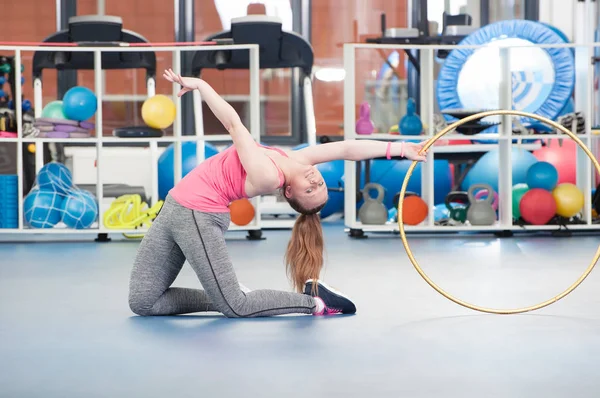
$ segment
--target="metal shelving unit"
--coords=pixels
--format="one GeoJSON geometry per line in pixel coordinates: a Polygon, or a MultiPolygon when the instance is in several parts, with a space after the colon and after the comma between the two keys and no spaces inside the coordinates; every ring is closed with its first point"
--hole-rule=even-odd
{"type": "MultiPolygon", "coordinates": [[[[182,136],[181,99],[176,95],[180,88],[173,83],[173,96],[177,111],[177,116],[173,127],[174,135],[169,137],[149,138],[123,138],[103,136],[102,111],[103,91],[101,62],[103,53],[112,52],[147,52],[164,51],[172,53],[174,73],[180,73],[181,69],[180,61],[182,51],[213,51],[215,46],[160,46],[156,47],[104,46],[93,47],[73,46],[0,46],[0,51],[14,52],[16,81],[20,81],[22,57],[23,51],[35,51],[92,52],[94,56],[94,90],[98,102],[95,127],[95,137],[85,138],[23,138],[22,112],[21,107],[16,106],[17,138],[2,138],[1,142],[17,142],[17,163],[19,206],[18,211],[19,227],[14,229],[5,228],[0,230],[0,235],[21,234],[83,234],[144,233],[145,229],[130,230],[112,229],[106,228],[103,224],[102,214],[107,210],[102,200],[104,196],[102,183],[104,179],[102,163],[104,149],[103,145],[109,143],[147,143],[150,149],[149,164],[153,182],[150,205],[156,204],[158,197],[158,143],[174,143],[174,177],[176,183],[182,178],[181,161],[182,151],[181,143],[188,141],[202,142],[207,141],[231,141],[230,135],[216,135],[204,136],[200,128],[194,136],[182,136]],[[53,228],[45,229],[30,228],[24,225],[23,208],[23,143],[44,144],[42,143],[54,143],[95,144],[97,165],[96,170],[96,194],[99,206],[99,214],[98,221],[88,229],[78,229],[62,228],[58,225],[53,228]]],[[[254,44],[244,45],[219,45],[219,49],[232,50],[248,50],[250,59],[250,132],[257,142],[260,140],[260,120],[259,97],[260,92],[259,61],[259,46],[254,44]]],[[[251,236],[253,231],[261,231],[260,197],[251,199],[256,211],[256,216],[250,224],[243,226],[230,225],[230,231],[248,231],[251,236]]],[[[35,116],[40,118],[42,107],[42,79],[34,79],[34,102],[35,116]]],[[[36,173],[44,166],[43,151],[36,151],[36,173]]],[[[148,79],[147,90],[148,97],[155,95],[155,79],[148,79]]],[[[22,103],[22,87],[16,84],[15,101],[16,105],[22,103]]],[[[197,145],[197,163],[204,161],[204,145],[197,145]]]]}
{"type": "MultiPolygon", "coordinates": [[[[435,135],[433,120],[434,108],[434,53],[439,50],[451,50],[455,48],[481,48],[485,46],[375,44],[365,43],[346,43],[344,47],[344,67],[346,74],[344,85],[344,140],[372,139],[388,141],[426,139],[435,135]],[[356,94],[355,54],[357,50],[378,50],[420,50],[420,88],[421,107],[420,116],[424,125],[428,126],[424,136],[408,136],[385,134],[359,135],[355,133],[356,109],[355,98],[356,94]]],[[[514,224],[512,216],[512,174],[509,166],[499,168],[499,216],[497,222],[490,226],[449,226],[435,225],[431,210],[425,221],[417,226],[405,226],[406,232],[433,232],[437,233],[465,231],[480,232],[495,232],[509,235],[514,231],[552,231],[561,227],[554,225],[532,226],[514,224]]],[[[528,150],[533,150],[539,147],[532,144],[513,143],[513,140],[523,140],[561,138],[570,138],[559,134],[551,134],[522,136],[513,134],[510,117],[502,117],[499,127],[499,134],[479,134],[471,136],[453,133],[443,137],[450,140],[462,140],[469,139],[479,141],[487,139],[496,140],[498,144],[483,144],[465,145],[460,151],[478,152],[495,149],[499,149],[500,165],[511,165],[511,147],[517,145],[528,150]]],[[[364,225],[357,218],[357,188],[356,184],[357,162],[345,161],[345,225],[351,237],[362,237],[365,232],[399,232],[399,225],[392,221],[382,225],[364,225]]],[[[447,146],[435,146],[430,149],[428,161],[422,164],[421,173],[422,189],[421,196],[427,204],[429,209],[434,209],[434,178],[433,161],[436,153],[449,152],[458,150],[454,145],[447,146]]],[[[500,47],[501,73],[499,109],[512,109],[512,94],[509,47],[500,47]]],[[[591,162],[579,147],[577,153],[577,186],[585,193],[591,192],[595,172],[591,162]]],[[[576,99],[584,110],[584,114],[592,115],[592,101],[593,73],[590,66],[585,75],[586,82],[578,82],[587,90],[578,94],[576,99]]],[[[586,194],[582,216],[583,224],[568,224],[569,230],[600,230],[600,225],[592,224],[591,195],[586,194]]],[[[593,148],[599,136],[591,133],[591,121],[588,117],[586,125],[586,133],[578,136],[588,148],[593,148]]],[[[532,47],[570,47],[585,51],[591,56],[595,47],[600,47],[600,42],[583,46],[571,44],[557,45],[536,45],[532,47]]],[[[416,174],[411,178],[419,178],[416,174]]]]}

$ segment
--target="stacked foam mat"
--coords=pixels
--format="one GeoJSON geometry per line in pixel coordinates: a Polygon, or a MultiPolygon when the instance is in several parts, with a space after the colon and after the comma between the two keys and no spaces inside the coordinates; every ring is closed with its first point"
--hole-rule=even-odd
{"type": "Polygon", "coordinates": [[[36,118],[33,124],[36,136],[42,138],[88,138],[95,127],[93,123],[82,121],[81,122],[65,119],[41,118],[36,118]]]}
{"type": "Polygon", "coordinates": [[[7,228],[18,228],[18,184],[17,175],[0,175],[0,228],[6,229],[7,228]]]}

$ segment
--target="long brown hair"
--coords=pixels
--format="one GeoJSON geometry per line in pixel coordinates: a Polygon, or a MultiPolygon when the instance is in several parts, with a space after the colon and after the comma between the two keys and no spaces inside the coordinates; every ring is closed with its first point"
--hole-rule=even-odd
{"type": "MultiPolygon", "coordinates": [[[[301,214],[297,219],[292,230],[291,238],[288,244],[285,256],[286,267],[288,275],[292,281],[294,288],[302,294],[305,282],[309,279],[318,280],[324,262],[323,257],[323,252],[324,248],[322,227],[319,212],[325,205],[325,203],[313,209],[304,209],[297,201],[292,198],[288,198],[284,195],[292,208],[301,214]]],[[[316,292],[317,284],[313,283],[313,292],[316,292]]]]}

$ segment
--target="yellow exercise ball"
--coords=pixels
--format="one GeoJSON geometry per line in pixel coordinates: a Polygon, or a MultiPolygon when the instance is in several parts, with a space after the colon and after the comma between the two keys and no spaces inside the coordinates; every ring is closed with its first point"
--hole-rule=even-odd
{"type": "Polygon", "coordinates": [[[163,129],[168,127],[173,124],[176,116],[176,108],[174,102],[167,95],[158,94],[148,99],[143,103],[141,111],[144,122],[150,127],[158,129],[163,129]]]}
{"type": "Polygon", "coordinates": [[[582,210],[584,205],[584,196],[580,189],[575,184],[569,183],[561,183],[553,189],[552,194],[556,202],[557,207],[556,214],[560,216],[569,218],[574,216],[582,210]]]}

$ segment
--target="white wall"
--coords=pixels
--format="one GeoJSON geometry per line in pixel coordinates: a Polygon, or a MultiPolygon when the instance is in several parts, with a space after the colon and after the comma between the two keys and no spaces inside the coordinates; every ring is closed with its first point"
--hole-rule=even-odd
{"type": "MultiPolygon", "coordinates": [[[[152,189],[150,154],[149,148],[137,147],[102,147],[102,177],[105,184],[126,184],[134,186],[144,186],[147,195],[151,195],[152,189]]],[[[67,157],[67,164],[73,175],[73,183],[76,185],[87,184],[96,184],[97,180],[96,160],[97,154],[95,147],[65,147],[65,154],[67,157]]],[[[162,152],[165,148],[159,148],[159,157],[162,152]]]]}
{"type": "Polygon", "coordinates": [[[539,3],[539,18],[540,22],[551,24],[566,34],[570,41],[573,41],[575,37],[574,23],[576,0],[541,0],[539,3]]]}

